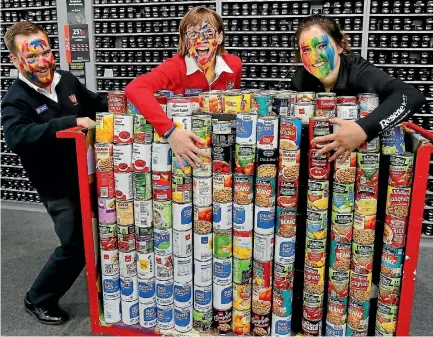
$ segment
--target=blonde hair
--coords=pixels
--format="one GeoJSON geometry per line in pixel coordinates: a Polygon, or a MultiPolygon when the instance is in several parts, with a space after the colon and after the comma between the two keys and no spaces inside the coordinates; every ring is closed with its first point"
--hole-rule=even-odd
{"type": "Polygon", "coordinates": [[[4,40],[7,48],[12,54],[16,55],[18,50],[15,44],[15,37],[18,35],[22,35],[27,36],[41,32],[45,35],[48,42],[49,42],[48,34],[46,32],[42,27],[29,21],[21,21],[16,23],[8,29],[4,36],[4,40]]]}
{"type": "MultiPolygon", "coordinates": [[[[179,28],[179,38],[178,53],[182,56],[186,56],[188,52],[186,45],[186,32],[188,27],[192,25],[202,25],[203,20],[207,20],[211,25],[215,27],[218,33],[223,34],[224,30],[223,23],[221,18],[215,11],[205,7],[196,7],[191,9],[185,14],[180,23],[179,28]]],[[[216,54],[217,56],[224,55],[226,52],[224,45],[224,35],[223,36],[222,43],[218,46],[216,54]]]]}

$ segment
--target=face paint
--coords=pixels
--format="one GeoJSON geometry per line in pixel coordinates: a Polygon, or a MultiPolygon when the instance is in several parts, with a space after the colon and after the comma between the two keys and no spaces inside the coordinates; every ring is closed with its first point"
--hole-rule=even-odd
{"type": "Polygon", "coordinates": [[[307,36],[300,42],[300,49],[302,61],[306,69],[317,78],[322,79],[328,76],[331,71],[335,69],[335,50],[330,38],[327,34],[322,34],[319,36],[307,36]]]}
{"type": "Polygon", "coordinates": [[[18,46],[19,53],[17,61],[21,72],[29,81],[39,87],[47,87],[52,83],[54,76],[55,62],[53,53],[52,53],[48,43],[45,39],[37,38],[27,42],[26,41],[18,46]]]}

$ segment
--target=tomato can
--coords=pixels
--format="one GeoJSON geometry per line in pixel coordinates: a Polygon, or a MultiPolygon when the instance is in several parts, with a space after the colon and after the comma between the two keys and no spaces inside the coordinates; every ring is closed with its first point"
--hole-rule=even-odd
{"type": "Polygon", "coordinates": [[[340,242],[351,242],[352,240],[353,217],[354,217],[353,213],[346,214],[342,214],[332,211],[331,216],[331,239],[340,242]]]}
{"type": "Polygon", "coordinates": [[[95,130],[95,140],[98,144],[99,142],[103,143],[109,143],[113,142],[114,136],[114,115],[110,113],[96,113],[95,130]]]}
{"type": "Polygon", "coordinates": [[[253,233],[252,231],[248,232],[242,231],[233,231],[233,256],[239,259],[245,259],[250,258],[252,257],[253,243],[253,233]]]}
{"type": "Polygon", "coordinates": [[[169,305],[173,304],[174,300],[174,282],[171,278],[171,280],[160,280],[156,279],[155,283],[156,291],[156,301],[158,306],[162,306],[169,305]]]}
{"type": "Polygon", "coordinates": [[[271,335],[277,337],[287,337],[291,336],[291,332],[292,332],[291,328],[292,324],[292,316],[290,315],[286,317],[280,317],[274,314],[272,316],[272,320],[271,335]]]}
{"type": "Polygon", "coordinates": [[[206,286],[200,286],[194,285],[194,309],[200,312],[205,312],[211,310],[212,310],[212,285],[206,286]]]}
{"type": "Polygon", "coordinates": [[[152,199],[152,175],[151,173],[133,172],[133,186],[134,196],[135,200],[143,201],[147,201],[152,199]]]}
{"type": "Polygon", "coordinates": [[[310,294],[304,290],[303,295],[303,318],[308,320],[313,321],[321,320],[323,316],[323,311],[324,295],[323,293],[319,294],[310,294]]]}
{"type": "Polygon", "coordinates": [[[299,149],[301,141],[302,129],[302,120],[294,118],[292,119],[285,118],[281,118],[280,123],[280,135],[279,148],[282,150],[295,150],[299,149]]]}
{"type": "Polygon", "coordinates": [[[232,202],[233,187],[232,186],[232,174],[218,174],[213,176],[213,201],[220,203],[227,203],[232,202]]]}
{"type": "MultiPolygon", "coordinates": [[[[233,202],[233,229],[240,231],[253,231],[254,213],[254,204],[244,205],[239,205],[233,202]]],[[[215,227],[215,220],[214,225],[215,227]]],[[[215,209],[215,204],[214,207],[215,209]]]]}
{"type": "Polygon", "coordinates": [[[325,267],[317,268],[313,268],[305,267],[304,272],[304,289],[306,293],[319,295],[323,293],[324,293],[325,285],[325,267]]]}
{"type": "Polygon", "coordinates": [[[115,91],[109,91],[107,95],[108,103],[108,112],[115,114],[126,114],[127,110],[127,102],[126,97],[124,91],[117,90],[115,91]]]}
{"type": "Polygon", "coordinates": [[[388,186],[387,200],[386,207],[386,214],[391,216],[398,217],[409,217],[409,211],[411,192],[411,188],[405,187],[396,187],[388,186]]]}
{"type": "Polygon", "coordinates": [[[337,99],[337,104],[351,104],[356,105],[358,100],[356,96],[338,96],[337,99]]]}
{"type": "Polygon", "coordinates": [[[294,237],[283,237],[276,235],[275,238],[275,262],[283,264],[290,264],[294,263],[295,258],[296,238],[294,237]]]}
{"type": "Polygon", "coordinates": [[[170,329],[174,328],[174,304],[171,304],[167,305],[157,305],[157,324],[158,328],[163,329],[170,329]]]}
{"type": "Polygon", "coordinates": [[[256,233],[254,235],[254,247],[253,251],[254,255],[254,260],[266,262],[271,261],[273,260],[275,243],[274,239],[274,235],[263,235],[256,233]]]}
{"type": "Polygon", "coordinates": [[[382,250],[381,267],[381,273],[386,276],[391,277],[401,277],[402,273],[402,268],[404,257],[404,248],[395,248],[384,245],[382,250]]]}
{"type": "Polygon", "coordinates": [[[247,146],[236,144],[235,147],[235,173],[249,175],[254,175],[255,169],[255,163],[256,149],[255,145],[247,146]]]}
{"type": "Polygon", "coordinates": [[[152,159],[152,170],[156,172],[167,172],[171,170],[172,162],[172,156],[170,146],[169,144],[157,143],[153,143],[152,146],[151,161],[152,159]]]}
{"type": "Polygon", "coordinates": [[[236,114],[242,111],[241,106],[242,100],[242,96],[238,93],[228,93],[230,92],[223,94],[222,112],[225,113],[236,114]]]}
{"type": "Polygon", "coordinates": [[[349,295],[349,290],[350,270],[335,270],[329,267],[328,295],[328,301],[331,299],[341,301],[345,301],[346,308],[347,310],[347,299],[349,295]]]}
{"type": "Polygon", "coordinates": [[[126,226],[134,224],[134,206],[133,201],[117,201],[117,214],[116,218],[118,226],[126,226]]]}
{"type": "Polygon", "coordinates": [[[113,154],[114,172],[117,173],[127,173],[131,172],[132,168],[132,145],[130,144],[114,144],[113,149],[113,154]]]}
{"type": "Polygon", "coordinates": [[[227,174],[233,173],[233,167],[232,167],[234,156],[234,149],[232,144],[219,144],[214,142],[212,149],[212,172],[216,173],[227,174]]]}
{"type": "Polygon", "coordinates": [[[288,209],[280,207],[277,207],[276,230],[277,235],[284,237],[292,237],[296,235],[296,218],[297,214],[295,209],[288,209]]]}
{"type": "Polygon", "coordinates": [[[133,131],[134,117],[129,115],[114,115],[114,135],[113,142],[119,144],[133,144],[133,131]]]}
{"type": "Polygon", "coordinates": [[[151,166],[152,160],[151,162],[152,145],[148,144],[134,143],[132,150],[132,168],[135,172],[139,172],[148,173],[151,171],[151,166]]]}
{"type": "Polygon", "coordinates": [[[266,150],[271,149],[278,149],[278,126],[279,128],[278,118],[274,116],[263,116],[258,118],[257,123],[257,148],[266,150]]]}
{"type": "Polygon", "coordinates": [[[116,249],[118,248],[117,235],[117,226],[116,222],[111,224],[105,224],[99,225],[99,240],[101,249],[106,250],[111,250],[116,249]]]}
{"type": "Polygon", "coordinates": [[[127,301],[121,300],[121,301],[122,323],[126,325],[134,325],[138,323],[139,323],[139,305],[138,298],[137,300],[131,301],[127,301]]]}
{"type": "Polygon", "coordinates": [[[314,92],[297,92],[296,97],[296,103],[310,103],[310,104],[314,103],[316,97],[316,93],[314,92]]]}
{"type": "Polygon", "coordinates": [[[285,150],[279,150],[279,178],[290,181],[299,180],[300,155],[300,150],[291,151],[285,150]]]}
{"type": "Polygon", "coordinates": [[[369,302],[371,296],[372,282],[372,273],[366,274],[359,274],[352,270],[350,272],[349,293],[350,297],[355,301],[362,302],[369,302]]]}
{"type": "Polygon", "coordinates": [[[235,174],[234,177],[234,194],[233,199],[236,204],[244,205],[252,203],[254,195],[254,176],[249,176],[245,175],[235,174]]]}
{"type": "Polygon", "coordinates": [[[256,206],[254,209],[254,230],[257,234],[270,235],[274,233],[275,228],[275,224],[276,212],[275,207],[262,207],[256,206]]]}
{"type": "Polygon", "coordinates": [[[139,315],[140,321],[139,319],[140,326],[144,327],[145,328],[152,328],[156,326],[157,322],[157,315],[156,302],[149,303],[145,303],[139,302],[139,315]]]}
{"type": "Polygon", "coordinates": [[[232,328],[234,332],[238,335],[250,335],[251,331],[251,314],[250,310],[238,310],[234,308],[233,311],[233,319],[232,328]]]}
{"type": "Polygon", "coordinates": [[[328,219],[327,214],[327,210],[313,211],[307,208],[306,235],[307,237],[313,239],[326,239],[327,235],[328,219]]]}
{"type": "Polygon", "coordinates": [[[374,185],[378,183],[379,175],[379,169],[380,153],[363,153],[359,152],[357,155],[357,176],[356,174],[358,184],[366,184],[370,185],[374,184],[374,185]]]}
{"type": "Polygon", "coordinates": [[[137,273],[139,278],[144,279],[153,279],[155,276],[155,255],[153,252],[149,253],[145,253],[137,252],[137,273]]]}
{"type": "Polygon", "coordinates": [[[293,290],[275,289],[273,290],[272,309],[273,314],[279,317],[286,317],[291,316],[292,312],[292,310],[293,290]]]}
{"type": "Polygon", "coordinates": [[[233,204],[229,202],[230,203],[222,203],[214,202],[211,208],[211,212],[210,216],[213,221],[213,228],[217,230],[228,230],[232,228],[233,224],[233,204]],[[213,215],[211,214],[213,210],[213,215]]]}
{"type": "Polygon", "coordinates": [[[398,306],[394,306],[388,305],[378,302],[378,305],[376,319],[376,329],[385,334],[394,334],[396,331],[397,322],[398,306]]]}
{"type": "Polygon", "coordinates": [[[177,203],[183,204],[192,202],[192,176],[184,175],[173,175],[172,180],[172,202],[177,203]]]}
{"type": "Polygon", "coordinates": [[[345,214],[353,212],[354,208],[355,187],[354,183],[346,184],[338,183],[334,182],[333,186],[332,201],[332,210],[338,213],[345,213],[345,214]]]}
{"type": "Polygon", "coordinates": [[[193,208],[193,224],[194,232],[200,234],[208,234],[212,232],[212,206],[201,207],[195,206],[193,208]]]}
{"type": "Polygon", "coordinates": [[[336,117],[341,119],[348,120],[357,120],[358,118],[358,107],[357,105],[349,104],[338,104],[337,106],[336,113],[336,117]]]}
{"type": "Polygon", "coordinates": [[[323,211],[328,209],[329,195],[329,181],[325,180],[310,180],[309,178],[308,183],[307,201],[308,209],[315,211],[323,211]]]}
{"type": "Polygon", "coordinates": [[[172,202],[170,201],[158,201],[154,200],[153,203],[153,211],[154,227],[160,229],[167,229],[172,228],[173,221],[172,220],[172,202]]]}
{"type": "Polygon", "coordinates": [[[213,283],[213,293],[212,291],[213,298],[213,308],[220,310],[230,310],[232,309],[233,301],[233,288],[232,283],[228,283],[224,285],[221,285],[217,283],[213,283]]]}
{"type": "Polygon", "coordinates": [[[275,206],[276,186],[276,178],[265,178],[257,177],[255,185],[256,189],[255,205],[260,207],[267,208],[275,206]]]}
{"type": "Polygon", "coordinates": [[[147,228],[139,227],[135,227],[136,241],[136,250],[140,252],[146,253],[153,252],[154,250],[154,239],[153,241],[154,233],[154,229],[151,227],[147,228]]]}
{"type": "Polygon", "coordinates": [[[294,271],[294,264],[283,264],[275,263],[274,270],[273,288],[276,289],[289,290],[293,289],[294,271]]]}
{"type": "MultiPolygon", "coordinates": [[[[370,302],[366,301],[360,302],[350,297],[348,306],[347,323],[348,327],[347,332],[349,336],[349,330],[356,331],[366,331],[368,328],[369,312],[370,306],[370,302]]],[[[351,333],[350,336],[357,336],[358,334],[351,333]]]]}
{"type": "Polygon", "coordinates": [[[265,261],[253,260],[253,276],[252,280],[253,284],[253,296],[255,296],[258,300],[262,291],[258,290],[261,287],[268,289],[270,289],[269,297],[264,296],[270,301],[271,300],[272,284],[273,265],[273,261],[265,261]]]}
{"type": "Polygon", "coordinates": [[[306,240],[305,264],[305,265],[309,267],[319,268],[325,266],[326,252],[326,239],[311,239],[307,237],[306,240]]]}
{"type": "Polygon", "coordinates": [[[135,250],[135,230],[134,225],[130,225],[126,226],[118,226],[117,234],[118,236],[118,245],[119,251],[126,252],[130,252],[134,250],[135,250]]]}
{"type": "Polygon", "coordinates": [[[390,158],[390,164],[389,177],[388,184],[393,187],[411,187],[413,182],[413,176],[414,156],[412,153],[404,152],[406,153],[391,155],[390,158]]]}
{"type": "Polygon", "coordinates": [[[405,237],[407,228],[408,218],[404,217],[399,218],[386,215],[385,220],[384,232],[383,241],[385,245],[395,248],[404,248],[405,244],[405,237]]]}
{"type": "MultiPolygon", "coordinates": [[[[328,297],[327,308],[327,314],[326,318],[327,326],[329,323],[329,330],[331,331],[338,332],[344,330],[345,328],[347,316],[348,301],[348,297],[343,299],[339,299],[328,297]],[[339,327],[345,327],[342,329],[339,327]]],[[[341,336],[338,334],[334,334],[328,335],[326,336],[341,336]]]]}
{"type": "Polygon", "coordinates": [[[227,258],[232,257],[233,253],[233,238],[231,229],[225,230],[218,230],[214,229],[213,234],[213,251],[214,257],[219,258],[227,258]]]}
{"type": "Polygon", "coordinates": [[[405,145],[405,138],[404,140],[405,131],[403,126],[404,125],[400,124],[390,128],[386,130],[381,133],[382,153],[384,155],[389,155],[405,153],[406,150],[405,145]]]}
{"type": "MultiPolygon", "coordinates": [[[[212,277],[213,271],[213,264],[212,255],[208,256],[208,260],[202,261],[204,260],[198,260],[199,256],[195,253],[194,260],[194,267],[193,271],[194,271],[193,281],[195,287],[212,287],[213,275],[212,277]]],[[[195,246],[197,244],[194,242],[195,246]]],[[[196,238],[196,233],[195,236],[196,238]]]]}
{"type": "Polygon", "coordinates": [[[251,309],[251,284],[239,284],[233,283],[233,308],[240,311],[249,310],[251,309]]]}
{"type": "Polygon", "coordinates": [[[350,243],[342,242],[338,242],[331,239],[330,248],[329,266],[333,269],[339,271],[346,270],[350,270],[350,263],[352,248],[350,243]]]}
{"type": "Polygon", "coordinates": [[[106,275],[102,274],[102,282],[101,282],[103,297],[104,300],[108,300],[120,298],[120,276],[118,272],[117,274],[108,276],[109,275],[106,275]]]}
{"type": "Polygon", "coordinates": [[[253,336],[265,336],[270,335],[271,331],[271,320],[272,316],[271,313],[263,314],[258,314],[253,311],[251,315],[251,331],[253,336]]]}
{"type": "Polygon", "coordinates": [[[295,117],[301,119],[302,123],[304,124],[308,124],[310,118],[314,117],[315,113],[315,105],[310,103],[298,103],[294,105],[295,113],[295,117]]]}
{"type": "Polygon", "coordinates": [[[132,173],[116,173],[115,172],[114,177],[116,192],[116,199],[117,201],[121,201],[132,200],[134,195],[133,191],[133,177],[132,173]]]}
{"type": "Polygon", "coordinates": [[[227,310],[220,310],[216,308],[214,308],[213,313],[213,324],[214,328],[218,333],[223,334],[230,332],[232,328],[232,310],[231,308],[227,310]]]}
{"type": "Polygon", "coordinates": [[[134,200],[134,213],[135,225],[138,227],[143,227],[148,228],[153,227],[153,211],[152,202],[151,200],[145,201],[140,201],[134,200]]]}
{"type": "Polygon", "coordinates": [[[236,144],[247,145],[255,145],[256,143],[257,116],[258,115],[252,114],[237,114],[236,123],[236,144]]]}
{"type": "Polygon", "coordinates": [[[318,155],[315,153],[319,150],[313,149],[309,149],[309,179],[318,180],[329,180],[330,174],[330,162],[328,161],[329,153],[318,155]]]}
{"type": "Polygon", "coordinates": [[[339,158],[335,161],[334,172],[334,181],[340,183],[346,184],[351,183],[355,183],[356,170],[357,164],[357,156],[356,152],[351,152],[349,157],[342,164],[340,161],[341,158],[339,158]]]}
{"type": "Polygon", "coordinates": [[[309,144],[311,149],[320,149],[329,144],[330,141],[317,143],[317,142],[313,140],[317,137],[326,136],[330,134],[331,125],[328,118],[324,117],[314,117],[309,119],[309,144]]]}
{"type": "Polygon", "coordinates": [[[214,113],[222,113],[223,111],[223,95],[222,91],[218,90],[213,90],[209,92],[209,112],[214,113]]]}
{"type": "Polygon", "coordinates": [[[152,183],[153,197],[154,201],[168,201],[172,199],[172,176],[171,172],[162,172],[152,171],[152,183]]]}
{"type": "Polygon", "coordinates": [[[151,144],[153,139],[153,132],[154,134],[153,126],[145,119],[143,115],[139,114],[137,114],[132,117],[134,117],[133,126],[133,139],[134,143],[140,143],[151,144]]]}
{"type": "Polygon", "coordinates": [[[378,301],[383,304],[397,306],[399,305],[401,286],[401,277],[390,277],[380,274],[379,286],[379,290],[378,301]]]}
{"type": "Polygon", "coordinates": [[[176,115],[187,116],[191,116],[192,114],[192,102],[191,98],[187,97],[169,97],[171,98],[167,98],[167,115],[170,119],[171,118],[176,115]]]}
{"type": "Polygon", "coordinates": [[[193,249],[193,236],[192,229],[183,231],[173,230],[173,253],[175,257],[187,257],[192,255],[193,249]]]}
{"type": "Polygon", "coordinates": [[[232,258],[227,258],[221,259],[223,258],[214,257],[213,260],[213,283],[215,284],[219,284],[223,285],[232,284],[232,269],[233,271],[232,262],[232,258]]]}
{"type": "Polygon", "coordinates": [[[247,284],[251,283],[252,273],[252,260],[250,259],[239,259],[235,257],[233,259],[233,282],[236,284],[247,284]]]}
{"type": "Polygon", "coordinates": [[[117,249],[111,250],[102,250],[101,248],[100,260],[101,258],[101,271],[102,275],[111,276],[115,275],[119,273],[119,266],[118,251],[117,249]]]}

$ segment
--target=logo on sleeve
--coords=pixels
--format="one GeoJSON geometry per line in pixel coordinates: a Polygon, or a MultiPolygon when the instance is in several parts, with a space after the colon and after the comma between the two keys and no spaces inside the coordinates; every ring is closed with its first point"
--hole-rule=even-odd
{"type": "Polygon", "coordinates": [[[78,103],[77,99],[75,94],[73,94],[69,96],[70,100],[75,104],[73,105],[77,105],[78,103]]]}
{"type": "Polygon", "coordinates": [[[40,114],[45,111],[49,109],[48,108],[47,104],[45,104],[41,106],[37,108],[36,107],[36,111],[39,115],[40,114]]]}

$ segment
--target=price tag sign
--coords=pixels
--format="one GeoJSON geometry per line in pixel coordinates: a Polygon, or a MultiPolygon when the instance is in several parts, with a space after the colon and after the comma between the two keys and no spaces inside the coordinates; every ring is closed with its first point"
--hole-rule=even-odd
{"type": "Polygon", "coordinates": [[[90,61],[89,41],[88,28],[88,24],[75,24],[71,25],[64,25],[65,39],[66,59],[68,63],[75,62],[86,62],[90,61]]]}

